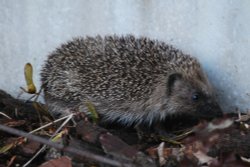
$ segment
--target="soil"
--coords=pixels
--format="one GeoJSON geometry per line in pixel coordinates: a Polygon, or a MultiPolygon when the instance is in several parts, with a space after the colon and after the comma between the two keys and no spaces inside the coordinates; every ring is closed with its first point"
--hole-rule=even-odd
{"type": "Polygon", "coordinates": [[[209,121],[192,119],[186,116],[170,118],[162,122],[149,127],[145,125],[126,127],[120,125],[116,123],[105,123],[101,122],[101,118],[94,118],[95,111],[90,111],[92,116],[87,115],[83,113],[76,113],[60,121],[53,119],[46,109],[46,105],[33,101],[24,101],[12,97],[7,93],[0,90],[0,167],[5,166],[24,166],[39,166],[43,167],[54,166],[63,166],[67,167],[74,166],[146,166],[182,167],[191,166],[195,167],[199,166],[218,167],[222,166],[229,167],[237,166],[241,167],[246,166],[250,166],[250,138],[249,121],[250,115],[245,114],[239,117],[237,113],[231,114],[225,114],[223,118],[220,118],[209,121]],[[38,152],[45,144],[47,145],[44,150],[39,153],[38,152]],[[31,132],[47,124],[49,125],[34,132],[31,132]],[[39,154],[32,161],[31,159],[35,154],[39,154]]]}

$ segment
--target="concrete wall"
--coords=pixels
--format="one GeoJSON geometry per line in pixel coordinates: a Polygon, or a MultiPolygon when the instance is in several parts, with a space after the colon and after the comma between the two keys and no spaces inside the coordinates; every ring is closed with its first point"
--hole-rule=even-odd
{"type": "Polygon", "coordinates": [[[231,110],[237,107],[244,111],[250,107],[250,75],[248,74],[250,70],[250,42],[250,0],[187,0],[80,0],[11,0],[0,0],[0,89],[3,89],[15,96],[20,92],[19,86],[25,86],[23,74],[23,67],[26,62],[32,63],[35,71],[34,77],[36,85],[40,85],[39,78],[39,72],[47,54],[60,44],[76,36],[93,35],[99,34],[103,35],[108,34],[125,34],[129,33],[151,37],[168,42],[181,49],[185,52],[197,57],[201,61],[211,80],[218,92],[220,102],[225,110],[231,110]]]}

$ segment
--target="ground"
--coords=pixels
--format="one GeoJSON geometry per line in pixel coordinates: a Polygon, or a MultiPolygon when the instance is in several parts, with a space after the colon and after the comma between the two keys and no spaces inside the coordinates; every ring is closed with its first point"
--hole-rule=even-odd
{"type": "Polygon", "coordinates": [[[227,167],[234,166],[250,166],[250,144],[249,115],[227,114],[223,117],[210,121],[175,118],[162,123],[151,128],[140,126],[125,127],[114,123],[110,124],[102,123],[100,119],[95,112],[94,107],[89,104],[90,116],[83,113],[76,113],[57,120],[53,119],[49,114],[44,104],[38,103],[34,100],[24,101],[19,100],[12,97],[3,91],[0,92],[0,166],[15,166],[19,165],[48,167],[53,166],[62,166],[66,167],[75,166],[111,166],[163,166],[167,167],[198,166],[218,167],[223,166],[227,167]],[[38,152],[44,146],[44,148],[39,154],[38,152]],[[33,159],[35,153],[37,156],[33,159]]]}

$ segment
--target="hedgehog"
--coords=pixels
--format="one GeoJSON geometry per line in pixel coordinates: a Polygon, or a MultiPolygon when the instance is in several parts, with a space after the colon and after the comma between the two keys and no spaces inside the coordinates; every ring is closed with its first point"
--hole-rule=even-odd
{"type": "Polygon", "coordinates": [[[215,99],[215,92],[201,66],[197,59],[161,41],[155,40],[145,37],[136,37],[132,35],[116,36],[118,35],[108,35],[110,36],[79,37],[67,42],[63,44],[49,55],[41,71],[41,80],[44,91],[45,102],[48,106],[48,110],[56,117],[78,111],[87,111],[86,103],[90,101],[104,121],[117,122],[126,125],[145,123],[150,124],[161,121],[168,117],[175,115],[189,115],[198,118],[212,118],[222,116],[222,111],[215,99]]]}

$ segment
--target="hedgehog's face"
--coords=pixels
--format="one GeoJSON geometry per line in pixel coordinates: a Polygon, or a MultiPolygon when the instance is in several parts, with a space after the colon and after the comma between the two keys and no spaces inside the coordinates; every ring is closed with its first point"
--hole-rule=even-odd
{"type": "Polygon", "coordinates": [[[180,74],[173,74],[169,76],[167,84],[167,90],[168,102],[169,106],[168,106],[173,113],[174,114],[180,114],[182,113],[191,114],[200,118],[210,119],[216,117],[222,116],[222,112],[219,106],[215,100],[212,91],[209,84],[206,79],[199,77],[196,80],[194,75],[194,78],[190,79],[185,78],[180,74]]]}

